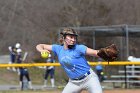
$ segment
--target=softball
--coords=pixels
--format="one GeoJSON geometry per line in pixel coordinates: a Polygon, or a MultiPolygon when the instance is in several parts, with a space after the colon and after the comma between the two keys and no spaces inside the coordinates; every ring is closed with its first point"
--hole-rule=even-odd
{"type": "Polygon", "coordinates": [[[48,58],[49,54],[48,52],[41,52],[41,57],[44,58],[48,58]]]}

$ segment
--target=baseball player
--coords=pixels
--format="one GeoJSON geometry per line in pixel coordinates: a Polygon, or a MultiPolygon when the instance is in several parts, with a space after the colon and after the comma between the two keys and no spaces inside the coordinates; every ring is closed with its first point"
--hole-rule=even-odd
{"type": "Polygon", "coordinates": [[[51,51],[55,53],[53,54],[56,54],[61,65],[64,70],[69,78],[69,81],[63,90],[63,92],[61,93],[79,93],[84,89],[85,89],[90,93],[102,93],[102,90],[98,77],[87,62],[85,55],[100,57],[108,61],[113,61],[117,56],[116,48],[115,45],[112,45],[106,48],[103,48],[99,50],[95,50],[87,47],[88,46],[77,44],[77,39],[78,35],[76,31],[74,29],[70,28],[64,28],[62,32],[59,34],[61,35],[60,40],[61,45],[57,44],[51,44],[53,45],[45,44],[38,44],[36,47],[36,49],[40,52],[49,52],[51,51]],[[107,51],[107,49],[111,49],[110,48],[114,51],[107,51]]]}
{"type": "MultiPolygon", "coordinates": [[[[47,81],[49,80],[47,80],[49,75],[50,75],[51,85],[53,87],[55,87],[54,74],[55,69],[54,66],[46,66],[45,69],[44,84],[43,88],[44,87],[47,87],[47,81]]],[[[49,56],[46,61],[48,63],[54,63],[55,62],[50,53],[49,56]]]]}
{"type": "MultiPolygon", "coordinates": [[[[24,76],[27,80],[28,85],[27,83],[29,89],[34,89],[32,88],[32,84],[29,74],[28,69],[24,67],[21,67],[17,68],[17,70],[19,77],[20,82],[19,82],[21,90],[25,89],[24,88],[23,84],[24,86],[24,76]]],[[[23,60],[22,59],[22,50],[21,49],[17,47],[17,52],[16,59],[18,64],[21,64],[23,60]]]]}
{"type": "MultiPolygon", "coordinates": [[[[24,82],[23,83],[24,80],[24,76],[25,76],[28,82],[28,88],[31,89],[32,89],[32,84],[29,76],[28,69],[24,67],[20,67],[18,68],[17,69],[17,70],[19,77],[20,82],[19,82],[21,90],[23,90],[24,86],[23,88],[24,82]]],[[[17,63],[20,63],[18,64],[22,63],[22,51],[19,47],[17,50],[17,56],[16,54],[17,58],[17,63]]]]}
{"type": "MultiPolygon", "coordinates": [[[[8,47],[10,54],[10,59],[9,64],[16,63],[17,62],[18,50],[19,48],[20,50],[20,45],[21,47],[20,43],[16,43],[15,46],[10,46],[8,47]]],[[[11,70],[16,71],[16,68],[14,67],[11,68],[13,69],[11,70]]],[[[6,69],[11,69],[9,67],[6,69]]]]}

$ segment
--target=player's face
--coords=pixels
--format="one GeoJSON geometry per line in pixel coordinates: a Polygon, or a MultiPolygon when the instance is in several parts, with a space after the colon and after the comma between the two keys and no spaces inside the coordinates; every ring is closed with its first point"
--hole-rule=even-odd
{"type": "Polygon", "coordinates": [[[72,45],[76,44],[76,39],[77,37],[73,35],[67,35],[65,39],[65,40],[68,45],[72,45]]]}

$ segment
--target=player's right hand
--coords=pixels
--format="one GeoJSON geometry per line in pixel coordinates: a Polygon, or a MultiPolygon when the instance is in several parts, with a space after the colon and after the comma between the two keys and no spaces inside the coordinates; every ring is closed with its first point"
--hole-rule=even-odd
{"type": "Polygon", "coordinates": [[[44,58],[48,58],[49,54],[50,53],[46,51],[42,51],[41,53],[41,57],[44,58]]]}

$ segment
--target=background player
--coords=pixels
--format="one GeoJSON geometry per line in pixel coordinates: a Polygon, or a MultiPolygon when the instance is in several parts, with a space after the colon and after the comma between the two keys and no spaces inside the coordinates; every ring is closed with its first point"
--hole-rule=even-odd
{"type": "MultiPolygon", "coordinates": [[[[18,53],[17,50],[20,49],[20,45],[21,47],[20,43],[16,43],[14,46],[10,46],[8,47],[10,54],[10,59],[9,64],[17,63],[18,60],[17,59],[18,54],[17,56],[18,53]]],[[[14,68],[13,66],[12,69],[15,73],[16,69],[15,66],[14,68]]],[[[10,70],[10,67],[6,68],[9,70],[10,70]]]]}
{"type": "MultiPolygon", "coordinates": [[[[42,87],[47,87],[48,79],[48,78],[50,75],[51,87],[55,87],[54,73],[55,69],[54,66],[46,66],[45,69],[44,82],[44,86],[42,87]]],[[[46,61],[48,63],[54,63],[55,61],[52,57],[50,53],[46,61]]]]}
{"type": "Polygon", "coordinates": [[[102,62],[102,59],[100,58],[98,58],[98,65],[96,65],[95,69],[101,83],[105,78],[104,77],[103,67],[100,63],[102,62]]]}
{"type": "MultiPolygon", "coordinates": [[[[27,82],[27,87],[30,89],[32,89],[32,85],[31,80],[29,74],[28,69],[24,67],[19,67],[18,69],[17,67],[18,76],[19,74],[20,86],[21,90],[25,89],[24,88],[25,83],[24,81],[26,78],[27,82]],[[24,77],[25,77],[25,78],[24,79],[24,77]]],[[[17,50],[16,60],[17,58],[17,63],[20,64],[23,62],[22,55],[22,51],[19,47],[17,50]]]]}

